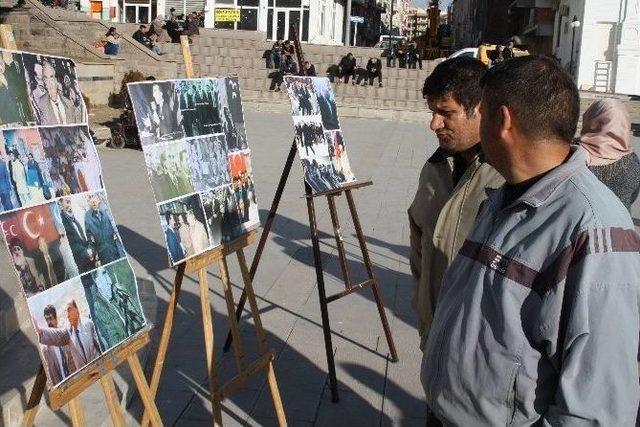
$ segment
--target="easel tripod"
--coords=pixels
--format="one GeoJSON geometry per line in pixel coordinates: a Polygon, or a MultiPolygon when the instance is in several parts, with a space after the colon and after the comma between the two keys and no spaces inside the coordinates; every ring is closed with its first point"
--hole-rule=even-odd
{"type": "MultiPolygon", "coordinates": [[[[314,194],[309,184],[305,182],[305,195],[308,210],[310,233],[313,248],[316,277],[317,282],[330,385],[332,396],[332,401],[337,402],[339,399],[328,309],[328,304],[343,297],[359,291],[367,287],[371,287],[379,314],[391,356],[392,361],[398,361],[397,354],[379,290],[379,286],[374,274],[366,243],[353,197],[352,190],[373,184],[369,181],[347,185],[338,189],[314,194]],[[314,198],[326,195],[328,203],[338,251],[345,290],[336,294],[328,296],[326,294],[316,218],[314,198]],[[352,285],[350,281],[345,250],[335,202],[335,198],[343,193],[345,194],[357,236],[368,278],[363,282],[352,285]]],[[[268,215],[249,272],[251,280],[255,275],[276,214],[297,150],[296,140],[294,138],[268,215]]],[[[304,75],[304,57],[297,33],[297,29],[292,25],[290,29],[296,51],[299,70],[304,75]]],[[[236,319],[240,320],[246,299],[243,292],[236,310],[236,319]]],[[[228,351],[235,338],[231,330],[227,337],[224,350],[228,351]]]]}

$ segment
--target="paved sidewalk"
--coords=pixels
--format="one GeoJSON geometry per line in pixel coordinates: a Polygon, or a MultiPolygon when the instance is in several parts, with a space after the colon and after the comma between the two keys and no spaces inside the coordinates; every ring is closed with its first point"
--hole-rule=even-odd
{"type": "MultiPolygon", "coordinates": [[[[274,227],[254,283],[269,344],[276,352],[276,373],[289,425],[350,426],[425,426],[423,396],[419,378],[420,352],[411,301],[412,293],[408,260],[409,234],[406,211],[414,192],[420,168],[437,143],[425,124],[412,124],[344,118],[342,122],[353,170],[360,179],[373,179],[375,185],[355,192],[355,197],[384,300],[400,359],[398,363],[391,362],[371,291],[366,290],[333,303],[329,306],[341,401],[336,404],[331,402],[327,381],[326,364],[309,233],[300,166],[295,161],[274,227]]],[[[114,213],[137,275],[153,280],[158,298],[157,319],[163,319],[174,271],[166,267],[166,254],[161,228],[157,220],[150,186],[143,168],[143,154],[135,150],[113,150],[100,147],[107,188],[114,213]]],[[[195,426],[211,424],[197,282],[190,276],[185,280],[168,356],[157,400],[165,425],[195,426]]],[[[263,223],[293,136],[291,119],[287,114],[250,113],[246,114],[249,141],[253,151],[253,167],[263,223]]],[[[224,402],[224,425],[275,425],[275,416],[263,375],[259,376],[224,402]]],[[[210,272],[211,297],[213,306],[217,363],[222,382],[234,375],[235,366],[232,354],[222,354],[221,349],[227,330],[226,309],[217,272],[213,268],[210,272]]],[[[341,275],[326,202],[318,199],[316,207],[322,240],[323,260],[328,293],[338,292],[341,275]]],[[[364,270],[345,200],[338,202],[353,281],[364,278],[364,270]]],[[[89,424],[109,424],[106,409],[100,399],[100,387],[96,385],[84,403],[89,424]]],[[[37,424],[52,426],[70,422],[65,414],[54,415],[42,405],[37,424]]],[[[245,315],[242,332],[249,359],[255,354],[253,330],[245,315]]],[[[240,280],[236,259],[230,257],[231,278],[237,284],[240,280]]],[[[127,409],[128,415],[139,416],[140,404],[136,399],[127,409]]],[[[249,261],[253,258],[254,245],[246,251],[249,261]]],[[[237,300],[241,289],[237,285],[234,289],[237,300]]],[[[0,280],[9,277],[2,271],[0,280]]]]}

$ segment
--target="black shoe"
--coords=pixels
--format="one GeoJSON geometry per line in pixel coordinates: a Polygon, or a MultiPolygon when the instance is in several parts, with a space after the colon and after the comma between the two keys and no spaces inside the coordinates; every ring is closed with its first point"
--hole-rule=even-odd
{"type": "Polygon", "coordinates": [[[381,83],[379,83],[379,87],[382,88],[383,86],[383,84],[381,83]]]}

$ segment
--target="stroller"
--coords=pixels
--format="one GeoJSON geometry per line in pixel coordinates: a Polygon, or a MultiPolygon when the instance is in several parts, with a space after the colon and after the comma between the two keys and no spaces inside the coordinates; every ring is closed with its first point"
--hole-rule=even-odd
{"type": "Polygon", "coordinates": [[[111,138],[107,145],[111,147],[120,149],[128,147],[139,147],[141,146],[138,134],[138,130],[132,106],[128,96],[127,95],[124,108],[118,119],[116,121],[111,128],[111,138]]]}

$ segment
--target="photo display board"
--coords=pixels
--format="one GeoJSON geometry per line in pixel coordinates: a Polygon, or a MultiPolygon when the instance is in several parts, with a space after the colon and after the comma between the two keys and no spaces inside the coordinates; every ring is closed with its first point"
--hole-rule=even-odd
{"type": "Polygon", "coordinates": [[[13,267],[23,291],[40,346],[39,350],[47,376],[49,389],[56,388],[96,361],[106,352],[117,347],[142,329],[146,323],[139,297],[135,275],[128,261],[103,185],[101,167],[88,127],[87,110],[77,83],[74,63],[68,59],[0,49],[0,210],[0,223],[13,267]]]}
{"type": "Polygon", "coordinates": [[[301,160],[306,181],[316,193],[340,188],[343,185],[357,180],[351,170],[346,150],[344,138],[340,127],[334,95],[328,77],[306,77],[284,76],[284,82],[292,104],[292,111],[298,155],[301,160]]]}
{"type": "Polygon", "coordinates": [[[128,86],[151,184],[153,189],[171,263],[175,265],[238,238],[260,224],[251,165],[251,156],[247,141],[238,78],[204,78],[130,83],[128,86]]]}

